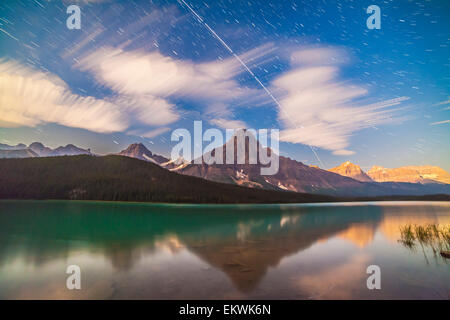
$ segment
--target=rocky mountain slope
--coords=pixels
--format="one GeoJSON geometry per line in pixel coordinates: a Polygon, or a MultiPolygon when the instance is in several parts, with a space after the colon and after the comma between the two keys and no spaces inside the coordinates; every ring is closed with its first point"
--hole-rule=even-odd
{"type": "Polygon", "coordinates": [[[234,157],[233,164],[208,164],[203,161],[201,164],[191,163],[176,171],[180,173],[199,177],[210,180],[252,187],[299,192],[309,192],[313,193],[324,189],[333,190],[337,190],[341,188],[350,187],[356,188],[361,186],[361,182],[345,177],[317,168],[311,167],[286,157],[274,154],[274,162],[278,157],[279,165],[279,169],[277,173],[273,175],[261,175],[261,168],[270,166],[262,164],[258,154],[256,164],[250,164],[250,148],[252,144],[256,147],[257,154],[261,148],[270,156],[272,151],[261,146],[253,135],[246,135],[244,131],[239,131],[228,142],[221,147],[214,149],[211,153],[212,156],[219,152],[223,153],[224,163],[228,150],[232,150],[234,157]],[[244,141],[245,137],[245,160],[243,164],[238,164],[237,157],[238,141],[244,141]]]}
{"type": "MultiPolygon", "coordinates": [[[[243,138],[238,136],[245,133],[241,131],[221,147],[215,149],[204,156],[208,157],[213,156],[218,152],[223,152],[223,159],[226,159],[227,149],[234,148],[234,164],[208,164],[203,161],[198,164],[192,162],[187,165],[183,165],[177,172],[214,181],[235,184],[249,187],[276,190],[281,190],[350,197],[367,196],[408,195],[418,195],[444,193],[450,193],[450,185],[444,186],[434,185],[424,186],[419,184],[390,182],[382,183],[360,181],[315,167],[305,165],[302,163],[283,156],[277,156],[279,161],[279,171],[273,175],[261,175],[261,168],[267,166],[260,163],[259,158],[256,164],[249,164],[249,148],[252,142],[256,145],[257,152],[262,147],[251,135],[246,137],[245,144],[245,162],[237,165],[237,141],[243,138]]],[[[262,149],[270,155],[271,149],[262,149]]]]}
{"type": "MultiPolygon", "coordinates": [[[[396,195],[415,195],[450,194],[450,180],[446,171],[437,167],[406,167],[394,169],[375,167],[367,174],[358,166],[348,162],[327,171],[315,166],[309,166],[295,160],[274,153],[268,148],[263,148],[252,135],[246,135],[244,131],[240,131],[224,145],[205,154],[203,159],[214,157],[221,153],[225,163],[229,149],[234,155],[232,164],[209,164],[201,159],[199,163],[186,161],[181,158],[175,161],[153,153],[141,143],[133,143],[117,155],[138,159],[156,164],[161,167],[185,175],[197,177],[213,181],[260,189],[329,195],[341,197],[370,197],[396,195]],[[269,156],[273,156],[272,161],[280,163],[278,171],[272,175],[264,175],[261,171],[269,166],[261,163],[259,153],[260,149],[269,156]],[[238,163],[238,154],[237,149],[238,141],[245,141],[245,148],[243,154],[243,161],[238,163]],[[257,155],[255,164],[250,163],[250,148],[252,144],[256,149],[257,155]]],[[[46,157],[64,155],[92,154],[89,149],[85,150],[70,144],[53,150],[36,141],[24,149],[13,149],[17,147],[22,148],[22,145],[8,146],[8,150],[0,150],[0,158],[46,157]]]]}
{"type": "Polygon", "coordinates": [[[175,171],[183,174],[201,177],[205,179],[257,188],[332,195],[337,196],[375,196],[398,195],[421,195],[442,193],[446,194],[450,193],[450,185],[440,185],[434,184],[424,185],[415,183],[389,182],[378,183],[373,181],[359,168],[347,165],[351,174],[355,173],[356,177],[349,177],[312,166],[308,166],[290,158],[276,155],[279,161],[279,171],[273,175],[261,175],[261,168],[266,166],[260,163],[259,155],[256,164],[249,164],[250,145],[254,144],[258,153],[261,148],[270,155],[272,151],[261,146],[253,135],[246,135],[245,130],[236,132],[234,137],[222,146],[204,155],[203,159],[213,156],[219,152],[223,152],[223,159],[226,159],[227,150],[234,149],[234,164],[207,164],[204,160],[198,164],[192,162],[175,171]],[[242,140],[245,135],[245,162],[237,165],[237,142],[242,140]]]}
{"type": "Polygon", "coordinates": [[[367,173],[374,181],[381,182],[398,182],[421,183],[425,184],[428,183],[437,183],[450,184],[450,173],[439,167],[435,166],[408,166],[391,169],[378,166],[373,166],[367,173]]]}
{"type": "Polygon", "coordinates": [[[359,166],[354,164],[349,161],[347,161],[338,166],[328,170],[328,171],[336,173],[340,175],[352,178],[359,181],[366,182],[371,182],[373,181],[359,166]]]}
{"type": "Polygon", "coordinates": [[[166,158],[162,156],[155,154],[154,154],[149,150],[141,143],[134,143],[130,145],[125,149],[118,153],[118,155],[123,156],[125,156],[138,159],[155,163],[160,165],[163,163],[169,162],[169,159],[166,158]]]}

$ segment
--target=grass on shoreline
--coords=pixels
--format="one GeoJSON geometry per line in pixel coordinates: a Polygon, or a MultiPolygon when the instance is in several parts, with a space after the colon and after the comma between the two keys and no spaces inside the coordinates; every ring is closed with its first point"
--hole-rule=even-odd
{"type": "Polygon", "coordinates": [[[414,251],[419,245],[426,259],[425,249],[431,249],[435,257],[440,256],[445,259],[450,251],[450,225],[440,225],[436,224],[418,225],[408,224],[400,227],[401,238],[397,241],[409,249],[414,251]]]}

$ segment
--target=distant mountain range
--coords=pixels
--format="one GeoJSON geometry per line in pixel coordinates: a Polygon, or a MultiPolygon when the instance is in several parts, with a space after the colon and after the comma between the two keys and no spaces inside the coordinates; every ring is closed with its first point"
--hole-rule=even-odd
{"type": "Polygon", "coordinates": [[[439,167],[435,166],[408,166],[391,169],[378,166],[373,166],[367,173],[373,180],[379,182],[392,181],[416,183],[437,183],[450,184],[450,174],[443,169],[439,167]]]}
{"type": "Polygon", "coordinates": [[[435,195],[415,197],[411,196],[395,196],[376,198],[341,198],[323,195],[271,190],[266,190],[258,188],[248,188],[226,183],[220,183],[177,173],[163,168],[151,162],[117,155],[99,156],[78,155],[67,157],[40,157],[17,159],[0,159],[0,199],[59,199],[82,200],[134,201],[153,202],[210,203],[290,203],[347,201],[362,200],[450,200],[450,195],[435,195]]]}
{"type": "MultiPolygon", "coordinates": [[[[211,156],[222,151],[224,160],[227,149],[234,148],[235,164],[208,164],[204,163],[198,164],[192,162],[173,169],[172,170],[182,174],[195,176],[214,181],[235,184],[249,187],[267,189],[331,195],[341,197],[353,197],[399,195],[419,195],[445,193],[450,195],[450,184],[443,185],[437,182],[428,184],[398,182],[394,180],[387,182],[375,182],[357,166],[344,163],[342,169],[333,168],[334,172],[321,169],[315,166],[309,166],[284,156],[278,156],[279,162],[279,171],[274,175],[260,175],[262,164],[248,164],[249,154],[249,144],[255,143],[258,151],[262,147],[252,135],[247,135],[245,142],[245,164],[236,164],[236,143],[239,138],[238,135],[245,135],[244,131],[238,131],[235,136],[222,146],[211,151],[211,156]]],[[[264,148],[265,151],[271,152],[264,148]]]]}
{"type": "Polygon", "coordinates": [[[0,150],[16,150],[25,149],[28,147],[25,144],[21,143],[18,144],[14,146],[12,146],[5,144],[0,143],[0,150]]]}
{"type": "Polygon", "coordinates": [[[0,158],[17,158],[40,157],[65,156],[81,155],[83,154],[88,155],[92,155],[90,149],[83,149],[71,144],[53,149],[45,146],[39,142],[32,142],[28,147],[24,144],[17,144],[16,146],[12,146],[5,144],[0,144],[0,158]]]}
{"type": "MultiPolygon", "coordinates": [[[[279,156],[279,169],[278,173],[272,176],[267,176],[261,175],[261,167],[265,166],[259,163],[255,164],[248,164],[249,156],[248,152],[250,143],[257,145],[258,151],[261,146],[252,135],[246,136],[245,160],[245,164],[237,164],[237,143],[238,135],[242,135],[243,131],[239,131],[233,138],[220,148],[217,148],[210,153],[214,156],[216,152],[223,152],[223,159],[226,159],[227,148],[234,148],[234,164],[213,164],[209,165],[203,162],[199,164],[194,163],[194,161],[186,162],[179,161],[176,163],[164,157],[155,155],[142,144],[132,144],[126,149],[117,154],[122,155],[156,163],[165,168],[186,175],[194,176],[213,181],[272,190],[283,190],[288,191],[313,193],[325,190],[334,190],[340,188],[356,188],[361,187],[362,183],[353,179],[329,172],[321,169],[308,166],[286,157],[279,156]]],[[[339,194],[335,192],[328,192],[331,194],[339,194]]]]}
{"type": "MultiPolygon", "coordinates": [[[[261,175],[262,164],[249,164],[249,143],[256,143],[258,151],[262,146],[250,135],[246,135],[245,140],[245,164],[219,164],[198,164],[180,159],[175,161],[153,153],[141,143],[133,143],[116,155],[134,158],[155,164],[165,169],[185,175],[198,177],[208,180],[253,188],[280,191],[291,191],[299,193],[304,193],[330,195],[340,197],[373,197],[395,195],[415,195],[450,194],[450,184],[449,173],[438,167],[425,166],[421,167],[405,167],[394,169],[388,169],[374,166],[367,174],[358,166],[348,161],[335,168],[324,170],[314,166],[309,166],[287,157],[277,155],[279,162],[279,171],[274,175],[261,175]]],[[[90,151],[71,145],[54,149],[46,147],[41,143],[36,142],[27,147],[21,143],[16,146],[0,145],[0,157],[13,158],[41,157],[65,155],[93,155],[90,151]]],[[[221,147],[213,150],[209,155],[214,155],[218,152],[223,152],[223,159],[226,159],[226,150],[233,147],[236,161],[236,142],[239,134],[245,134],[239,131],[234,137],[221,147]]],[[[263,148],[270,154],[272,150],[263,148]]]]}
{"type": "Polygon", "coordinates": [[[432,184],[450,184],[450,174],[440,167],[434,166],[408,166],[391,169],[378,166],[374,166],[366,173],[357,165],[354,164],[349,161],[346,161],[339,166],[328,170],[337,173],[341,175],[349,177],[362,182],[402,182],[409,183],[432,184]]]}
{"type": "MultiPolygon", "coordinates": [[[[275,190],[280,190],[312,193],[341,194],[337,190],[345,188],[357,188],[361,186],[361,182],[345,177],[317,168],[311,167],[299,162],[286,157],[275,155],[279,161],[279,171],[274,175],[261,175],[261,168],[266,166],[261,164],[258,157],[257,164],[249,164],[249,146],[254,143],[258,152],[262,147],[251,134],[245,137],[238,135],[244,135],[244,131],[238,131],[236,135],[220,148],[217,148],[210,153],[214,155],[218,152],[223,152],[223,159],[225,159],[227,150],[233,148],[234,150],[234,164],[213,164],[209,165],[205,163],[199,164],[191,163],[180,168],[177,172],[219,182],[231,183],[244,186],[275,190]],[[237,140],[245,138],[245,164],[237,164],[237,140]]],[[[272,153],[270,149],[263,148],[265,152],[272,153]]]]}

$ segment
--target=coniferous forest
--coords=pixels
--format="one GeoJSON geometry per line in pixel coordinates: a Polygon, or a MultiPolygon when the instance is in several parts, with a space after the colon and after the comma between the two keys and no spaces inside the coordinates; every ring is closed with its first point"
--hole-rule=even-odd
{"type": "Polygon", "coordinates": [[[56,157],[13,159],[0,159],[0,199],[57,199],[154,202],[189,203],[283,203],[324,202],[372,200],[449,200],[449,195],[418,196],[414,197],[404,196],[394,196],[373,198],[340,198],[323,195],[299,193],[284,191],[275,191],[243,187],[235,185],[215,182],[176,173],[162,168],[152,163],[128,157],[112,155],[99,157],[86,155],[56,157]]]}

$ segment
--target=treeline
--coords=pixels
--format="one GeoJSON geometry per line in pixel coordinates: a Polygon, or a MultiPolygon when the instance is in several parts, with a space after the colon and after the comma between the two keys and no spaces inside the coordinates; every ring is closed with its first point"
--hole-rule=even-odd
{"type": "Polygon", "coordinates": [[[220,183],[180,174],[164,169],[153,163],[123,156],[112,155],[100,157],[85,155],[40,158],[0,159],[0,199],[61,199],[154,202],[187,203],[296,203],[319,202],[362,201],[397,200],[431,200],[450,201],[450,195],[404,196],[394,196],[354,198],[339,198],[330,196],[300,193],[285,191],[277,191],[243,187],[231,184],[220,183]]]}
{"type": "Polygon", "coordinates": [[[229,184],[218,183],[169,171],[151,163],[136,159],[120,156],[107,156],[99,157],[84,155],[41,158],[7,159],[0,159],[0,199],[52,199],[97,200],[152,202],[201,203],[272,203],[315,202],[336,201],[334,197],[298,193],[247,188],[229,184]]]}

